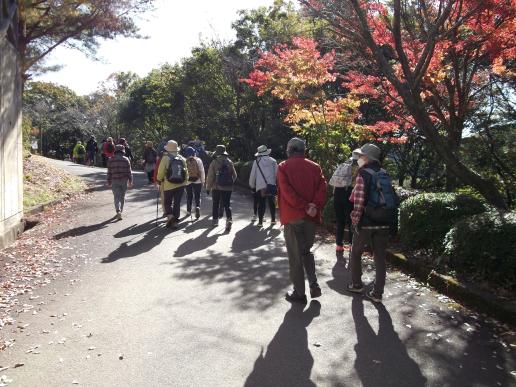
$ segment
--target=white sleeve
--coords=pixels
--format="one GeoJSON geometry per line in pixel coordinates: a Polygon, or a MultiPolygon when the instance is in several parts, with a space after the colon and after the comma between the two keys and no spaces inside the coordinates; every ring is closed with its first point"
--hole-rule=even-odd
{"type": "Polygon", "coordinates": [[[256,161],[254,161],[252,167],[252,168],[249,179],[249,186],[254,189],[256,186],[256,161]]]}
{"type": "Polygon", "coordinates": [[[206,178],[204,166],[202,161],[200,158],[196,158],[196,160],[200,173],[200,179],[202,184],[206,183],[205,182],[205,178],[206,178]]]}

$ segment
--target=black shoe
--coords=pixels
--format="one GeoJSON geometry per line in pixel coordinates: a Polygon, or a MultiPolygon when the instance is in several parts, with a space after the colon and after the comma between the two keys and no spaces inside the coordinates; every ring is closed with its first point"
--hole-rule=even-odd
{"type": "Polygon", "coordinates": [[[311,298],[315,298],[320,297],[322,293],[321,290],[320,286],[316,283],[310,287],[310,294],[311,298]]]}
{"type": "Polygon", "coordinates": [[[196,207],[195,212],[195,218],[198,219],[200,218],[200,208],[198,207],[196,207]]]}
{"type": "Polygon", "coordinates": [[[166,225],[166,227],[171,228],[176,226],[177,224],[177,219],[175,217],[171,217],[171,218],[167,220],[166,225]]]}
{"type": "Polygon", "coordinates": [[[307,304],[307,299],[306,295],[299,295],[295,290],[291,290],[286,293],[285,298],[288,301],[293,303],[294,302],[300,303],[303,304],[307,304]]]}

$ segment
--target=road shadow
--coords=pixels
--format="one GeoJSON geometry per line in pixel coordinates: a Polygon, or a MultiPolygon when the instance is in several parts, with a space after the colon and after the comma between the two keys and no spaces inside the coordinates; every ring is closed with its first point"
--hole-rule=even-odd
{"type": "Polygon", "coordinates": [[[114,216],[99,223],[86,226],[81,226],[62,232],[58,234],[54,235],[54,239],[57,240],[66,238],[71,237],[76,237],[84,235],[92,232],[96,232],[101,230],[101,229],[105,228],[111,223],[115,222],[117,216],[114,216]]]}
{"type": "Polygon", "coordinates": [[[259,228],[252,224],[250,224],[236,232],[231,247],[231,251],[235,253],[240,253],[245,251],[252,250],[265,245],[269,243],[279,236],[282,232],[277,228],[259,228]]]}
{"type": "Polygon", "coordinates": [[[206,245],[215,243],[218,237],[222,235],[218,233],[205,237],[211,230],[206,230],[201,236],[185,243],[178,248],[175,256],[180,256],[185,258],[180,260],[173,260],[166,263],[177,267],[174,281],[178,279],[201,281],[206,285],[217,283],[226,283],[224,297],[233,299],[237,307],[244,309],[257,309],[262,310],[270,307],[278,302],[277,296],[289,286],[288,261],[282,243],[277,239],[260,249],[239,253],[221,252],[206,248],[206,245]],[[207,249],[205,253],[192,255],[192,250],[198,251],[202,248],[207,249]],[[196,239],[205,244],[199,246],[196,239]]]}
{"type": "Polygon", "coordinates": [[[134,224],[114,234],[114,238],[122,238],[130,236],[139,235],[146,232],[150,231],[153,228],[157,227],[157,224],[156,219],[152,219],[145,223],[141,224],[134,224]]]}
{"type": "Polygon", "coordinates": [[[378,320],[379,328],[376,334],[364,314],[364,301],[362,297],[352,297],[352,314],[357,335],[355,369],[364,387],[390,386],[405,387],[425,387],[427,380],[422,374],[418,364],[410,357],[405,346],[394,329],[391,317],[383,304],[373,304],[378,312],[378,320]]]}
{"type": "Polygon", "coordinates": [[[160,244],[164,238],[174,231],[162,226],[158,227],[152,227],[147,233],[143,234],[143,237],[134,243],[127,241],[120,244],[120,246],[113,251],[106,257],[101,260],[102,263],[111,263],[123,258],[129,258],[144,254],[160,244]]]}
{"type": "MultiPolygon", "coordinates": [[[[201,234],[194,238],[192,238],[186,241],[177,248],[174,254],[174,257],[184,257],[197,252],[205,250],[209,247],[215,244],[217,240],[222,234],[216,232],[213,227],[210,227],[208,218],[203,219],[203,220],[196,222],[194,227],[198,229],[202,227],[207,227],[201,234]],[[209,235],[211,231],[213,233],[209,235]]],[[[189,229],[193,226],[189,225],[185,229],[184,231],[189,230],[188,232],[192,232],[189,229]]]]}
{"type": "Polygon", "coordinates": [[[311,371],[314,364],[314,360],[310,352],[308,341],[307,328],[315,317],[320,315],[321,304],[313,299],[305,312],[302,305],[293,304],[290,309],[285,315],[284,319],[277,332],[267,347],[265,354],[262,349],[254,364],[254,368],[244,384],[245,387],[274,387],[278,386],[287,387],[315,387],[316,385],[310,378],[311,371]]]}

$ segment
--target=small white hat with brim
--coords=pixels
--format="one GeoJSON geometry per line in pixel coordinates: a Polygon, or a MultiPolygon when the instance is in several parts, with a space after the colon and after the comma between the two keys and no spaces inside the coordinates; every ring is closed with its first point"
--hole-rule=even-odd
{"type": "Polygon", "coordinates": [[[168,141],[164,148],[166,151],[171,152],[178,152],[178,143],[175,141],[173,140],[169,140],[171,141],[168,141]]]}
{"type": "Polygon", "coordinates": [[[265,156],[270,155],[272,150],[266,147],[268,146],[264,145],[260,145],[257,149],[257,154],[256,152],[255,157],[261,156],[265,156]]]}

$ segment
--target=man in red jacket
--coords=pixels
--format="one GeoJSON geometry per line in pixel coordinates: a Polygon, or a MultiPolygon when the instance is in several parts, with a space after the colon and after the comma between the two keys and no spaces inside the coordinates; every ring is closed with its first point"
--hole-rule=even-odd
{"type": "Polygon", "coordinates": [[[290,278],[293,284],[293,290],[286,293],[286,300],[292,302],[307,303],[307,298],[305,292],[305,271],[310,287],[310,294],[312,298],[319,297],[321,293],[315,272],[315,265],[314,256],[311,251],[315,238],[316,225],[321,221],[321,215],[326,199],[326,182],[321,169],[319,165],[305,158],[305,150],[306,146],[304,140],[297,138],[292,138],[287,145],[287,153],[288,159],[279,165],[277,175],[279,191],[278,197],[279,203],[281,224],[285,226],[284,232],[289,261],[290,278]]]}

